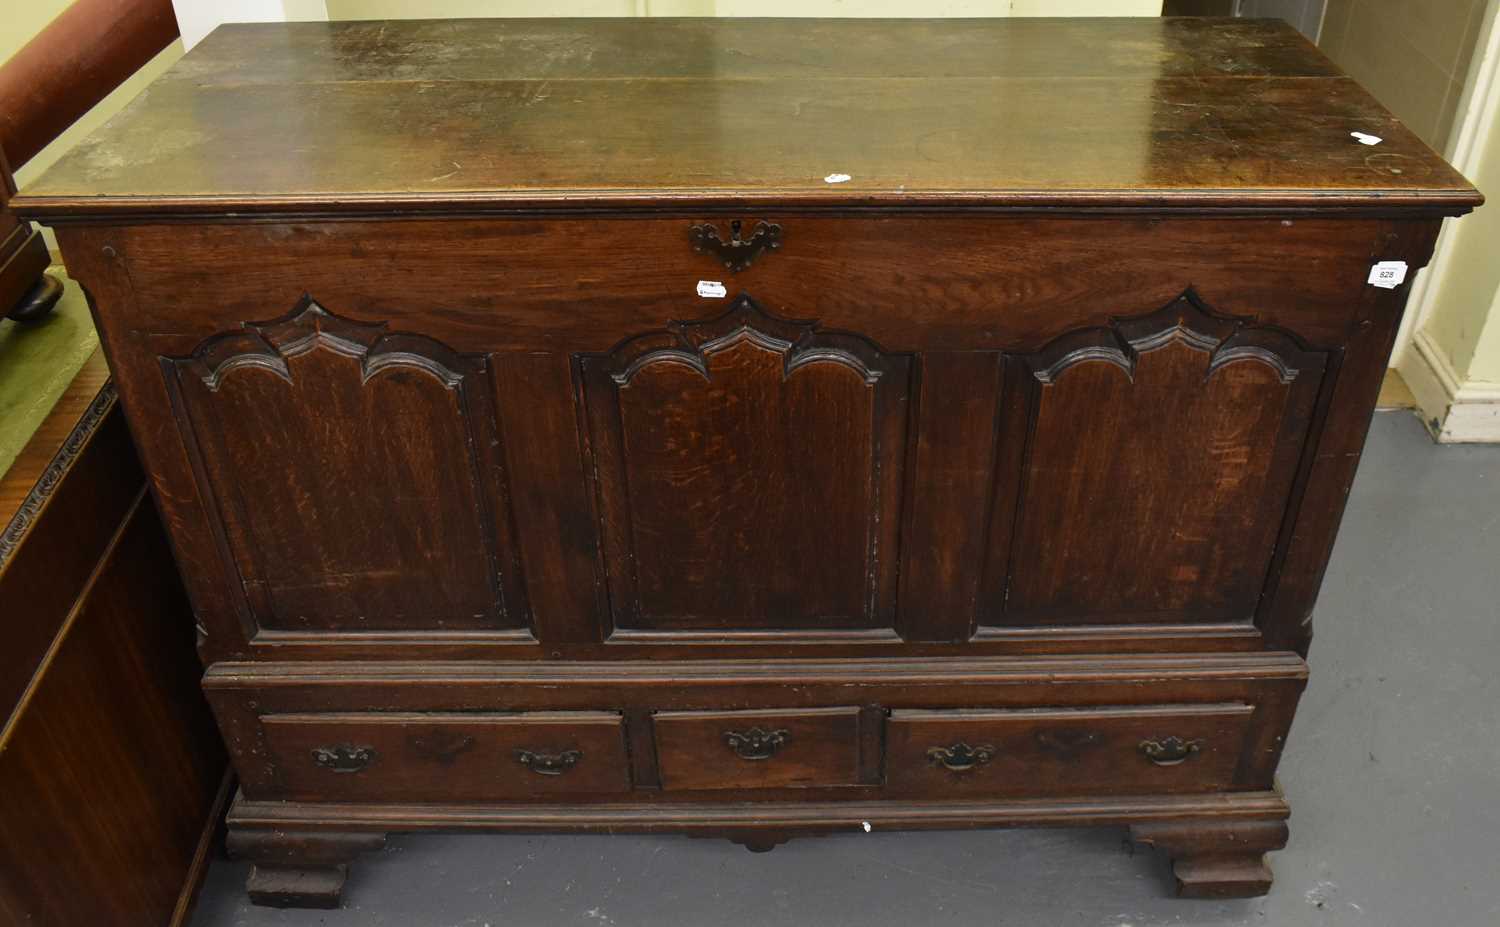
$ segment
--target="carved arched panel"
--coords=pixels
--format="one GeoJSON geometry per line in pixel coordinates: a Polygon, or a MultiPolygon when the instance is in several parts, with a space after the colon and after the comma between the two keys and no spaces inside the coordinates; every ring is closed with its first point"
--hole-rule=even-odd
{"type": "Polygon", "coordinates": [[[775,319],[743,295],[718,319],[679,324],[629,340],[608,355],[580,357],[599,498],[611,611],[616,629],[690,632],[888,628],[893,625],[901,478],[904,457],[909,358],[884,354],[860,336],[819,332],[812,323],[775,319]]]}
{"type": "Polygon", "coordinates": [[[1216,315],[1190,290],[1156,313],[1062,336],[1017,367],[1031,394],[1030,422],[1003,609],[1005,624],[1243,622],[1252,620],[1290,497],[1325,369],[1327,355],[1302,348],[1289,334],[1216,315]]]}
{"type": "Polygon", "coordinates": [[[519,627],[525,615],[509,565],[495,419],[484,358],[457,354],[432,339],[339,318],[306,297],[287,317],[210,339],[189,357],[162,360],[191,429],[192,448],[203,494],[216,505],[224,552],[240,575],[255,630],[314,633],[475,631],[519,627]]]}

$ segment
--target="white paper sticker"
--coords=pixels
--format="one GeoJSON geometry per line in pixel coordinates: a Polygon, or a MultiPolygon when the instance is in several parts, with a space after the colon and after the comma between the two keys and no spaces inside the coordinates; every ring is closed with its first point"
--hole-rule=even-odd
{"type": "Polygon", "coordinates": [[[1402,261],[1381,261],[1372,266],[1367,282],[1371,285],[1387,289],[1394,289],[1405,281],[1408,268],[1407,262],[1402,261]]]}
{"type": "Polygon", "coordinates": [[[824,178],[825,182],[829,184],[836,184],[848,182],[852,179],[852,176],[846,173],[831,173],[824,178]]]}
{"type": "Polygon", "coordinates": [[[1382,143],[1383,139],[1377,136],[1357,131],[1353,131],[1349,134],[1356,139],[1362,144],[1369,146],[1373,146],[1382,143]]]}
{"type": "Polygon", "coordinates": [[[708,298],[723,298],[727,296],[727,289],[723,283],[716,281],[699,280],[697,284],[696,291],[698,296],[708,298]]]}

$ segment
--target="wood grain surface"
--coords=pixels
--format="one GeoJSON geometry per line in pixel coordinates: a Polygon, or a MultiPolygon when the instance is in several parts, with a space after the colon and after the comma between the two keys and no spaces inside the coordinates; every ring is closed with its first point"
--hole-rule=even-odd
{"type": "Polygon", "coordinates": [[[15,208],[37,217],[241,211],[360,212],[665,204],[1246,206],[1415,206],[1459,214],[1481,201],[1470,185],[1291,27],[1278,22],[1192,19],[1072,20],[498,20],[224,26],[30,188],[15,208]],[[1353,130],[1383,138],[1379,147],[1360,144],[1353,130]]]}

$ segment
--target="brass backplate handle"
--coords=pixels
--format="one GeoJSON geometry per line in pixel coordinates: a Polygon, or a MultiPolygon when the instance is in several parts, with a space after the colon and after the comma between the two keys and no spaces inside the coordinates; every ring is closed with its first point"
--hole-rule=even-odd
{"type": "Polygon", "coordinates": [[[993,745],[987,744],[973,746],[961,741],[949,746],[933,746],[926,751],[927,760],[933,765],[942,767],[953,772],[966,772],[988,763],[993,759],[997,751],[993,745]]]}
{"type": "Polygon", "coordinates": [[[742,759],[756,761],[769,759],[790,740],[790,733],[785,729],[765,730],[757,727],[742,731],[728,731],[723,734],[725,742],[734,753],[742,759]]]}
{"type": "Polygon", "coordinates": [[[710,223],[691,226],[689,230],[689,239],[695,253],[713,255],[730,273],[737,273],[748,268],[763,254],[781,247],[783,232],[781,225],[762,221],[757,222],[748,237],[741,237],[742,223],[739,219],[730,222],[730,238],[726,241],[721,237],[716,226],[710,223]]]}
{"type": "Polygon", "coordinates": [[[584,755],[580,750],[570,749],[555,753],[548,753],[519,749],[515,751],[516,760],[523,766],[540,775],[555,776],[561,775],[574,768],[584,755]]]}
{"type": "Polygon", "coordinates": [[[317,747],[311,751],[314,763],[338,773],[355,773],[364,769],[377,757],[374,747],[346,744],[317,747]]]}
{"type": "Polygon", "coordinates": [[[1202,749],[1204,743],[1200,740],[1185,741],[1177,736],[1170,736],[1157,740],[1143,740],[1139,745],[1140,753],[1157,766],[1174,766],[1184,762],[1202,749]]]}

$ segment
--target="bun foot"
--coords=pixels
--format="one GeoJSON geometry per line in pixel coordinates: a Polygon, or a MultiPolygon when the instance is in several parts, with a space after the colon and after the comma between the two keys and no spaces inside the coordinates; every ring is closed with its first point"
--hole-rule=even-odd
{"type": "Polygon", "coordinates": [[[49,314],[64,293],[64,285],[51,275],[43,274],[14,307],[9,310],[8,318],[20,322],[27,322],[37,320],[49,314]]]}
{"type": "Polygon", "coordinates": [[[1136,824],[1131,827],[1132,837],[1136,842],[1164,850],[1172,857],[1177,896],[1188,898],[1241,898],[1261,896],[1269,893],[1273,878],[1265,859],[1266,852],[1283,848],[1289,838],[1285,820],[1259,821],[1189,821],[1136,824]]]}
{"type": "Polygon", "coordinates": [[[231,856],[248,859],[253,863],[246,887],[252,903],[271,907],[329,909],[339,907],[349,861],[359,854],[384,848],[385,835],[381,833],[294,831],[236,828],[232,824],[225,845],[231,856]]]}
{"type": "Polygon", "coordinates": [[[247,894],[253,904],[278,908],[332,909],[340,907],[342,890],[347,876],[347,865],[312,868],[290,868],[258,864],[253,864],[246,885],[247,894]]]}

